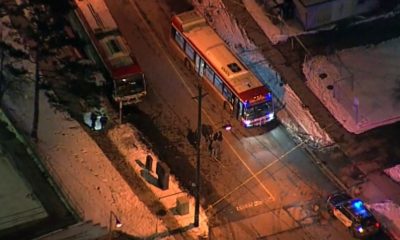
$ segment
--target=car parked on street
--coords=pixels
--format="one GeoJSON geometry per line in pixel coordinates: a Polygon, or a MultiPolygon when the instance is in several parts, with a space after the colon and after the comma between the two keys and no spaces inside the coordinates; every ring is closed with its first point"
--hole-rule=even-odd
{"type": "Polygon", "coordinates": [[[380,231],[381,227],[380,223],[376,221],[375,217],[372,214],[366,207],[363,201],[359,199],[351,198],[348,194],[344,193],[336,193],[329,196],[327,200],[327,209],[331,216],[335,217],[347,227],[355,238],[364,238],[369,237],[375,235],[380,231]]]}

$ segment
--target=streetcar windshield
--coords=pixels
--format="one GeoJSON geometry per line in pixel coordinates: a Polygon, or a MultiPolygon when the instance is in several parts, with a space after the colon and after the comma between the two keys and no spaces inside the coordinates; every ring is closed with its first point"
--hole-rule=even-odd
{"type": "Polygon", "coordinates": [[[139,74],[131,77],[118,80],[115,81],[116,89],[115,89],[118,96],[127,96],[139,93],[145,91],[145,85],[144,76],[139,74]]]}
{"type": "Polygon", "coordinates": [[[271,112],[272,112],[272,102],[266,102],[253,106],[249,107],[244,109],[244,115],[245,119],[249,120],[261,117],[266,115],[271,112]]]}

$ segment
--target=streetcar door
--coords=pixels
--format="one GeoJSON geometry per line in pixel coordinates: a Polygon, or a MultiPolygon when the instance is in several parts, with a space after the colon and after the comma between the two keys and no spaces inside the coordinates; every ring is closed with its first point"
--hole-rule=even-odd
{"type": "Polygon", "coordinates": [[[233,102],[232,106],[233,104],[233,114],[235,117],[235,118],[239,119],[240,113],[240,101],[237,99],[239,98],[233,97],[234,98],[233,102]]]}
{"type": "Polygon", "coordinates": [[[243,103],[239,100],[238,99],[237,105],[238,111],[237,115],[237,119],[240,119],[242,117],[244,109],[244,107],[243,103]]]}
{"type": "Polygon", "coordinates": [[[202,77],[204,72],[204,60],[197,54],[195,54],[195,69],[198,74],[202,77]]]}

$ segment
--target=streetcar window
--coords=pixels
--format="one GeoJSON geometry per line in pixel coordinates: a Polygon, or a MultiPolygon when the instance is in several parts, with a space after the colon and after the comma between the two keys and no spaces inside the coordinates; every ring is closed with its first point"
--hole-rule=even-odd
{"type": "Polygon", "coordinates": [[[232,92],[228,89],[229,88],[225,86],[223,89],[223,96],[230,102],[232,102],[232,92]]]}
{"type": "Polygon", "coordinates": [[[186,44],[185,51],[186,54],[193,62],[194,58],[194,53],[195,55],[193,48],[188,44],[186,44]]]}
{"type": "Polygon", "coordinates": [[[222,80],[216,75],[215,76],[215,80],[214,84],[217,90],[220,90],[218,91],[222,92],[223,86],[222,80]]]}
{"type": "Polygon", "coordinates": [[[232,72],[235,73],[240,72],[241,70],[241,69],[236,63],[232,63],[227,65],[232,72]]]}
{"type": "Polygon", "coordinates": [[[110,39],[106,44],[110,51],[113,56],[114,54],[122,51],[121,47],[119,45],[116,40],[112,39],[110,39]]]}
{"type": "Polygon", "coordinates": [[[139,93],[145,90],[145,83],[143,77],[143,76],[138,74],[130,77],[126,79],[114,80],[115,87],[117,88],[115,90],[118,96],[127,96],[132,94],[139,93]]]}
{"type": "Polygon", "coordinates": [[[181,49],[184,49],[184,45],[185,41],[183,37],[179,32],[175,30],[175,34],[174,38],[176,42],[177,42],[181,49]]]}
{"type": "Polygon", "coordinates": [[[214,72],[210,67],[210,66],[206,64],[205,67],[205,73],[204,73],[206,77],[209,81],[213,83],[214,77],[214,72]]]}

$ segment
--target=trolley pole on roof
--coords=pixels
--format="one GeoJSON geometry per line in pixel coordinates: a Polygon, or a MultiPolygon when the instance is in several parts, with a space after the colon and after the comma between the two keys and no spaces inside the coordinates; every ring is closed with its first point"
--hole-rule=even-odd
{"type": "Polygon", "coordinates": [[[195,202],[194,223],[194,227],[198,227],[199,225],[200,202],[200,192],[201,186],[200,175],[201,171],[200,170],[200,166],[201,134],[202,119],[201,116],[202,112],[201,111],[202,107],[201,109],[202,98],[207,95],[206,94],[202,95],[202,90],[201,81],[199,81],[198,88],[198,96],[194,97],[198,99],[198,118],[197,133],[196,137],[197,137],[196,147],[197,153],[196,170],[195,189],[195,202]]]}

